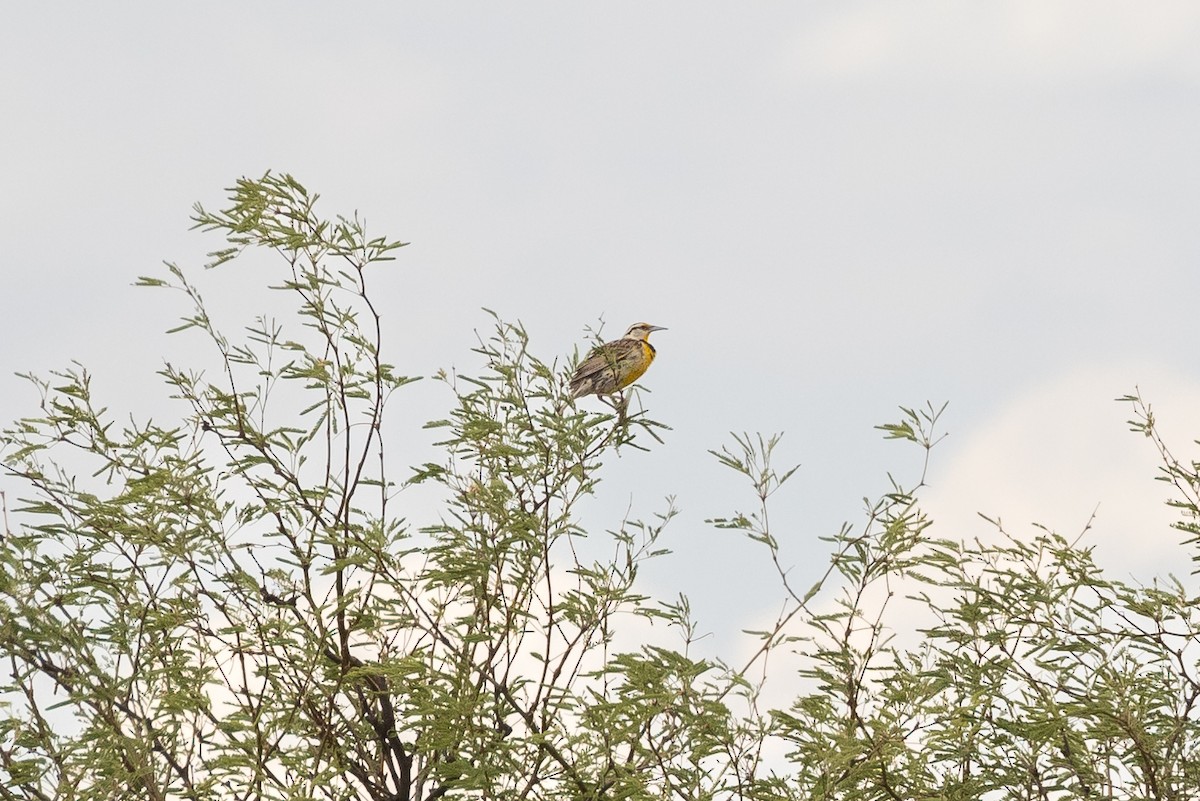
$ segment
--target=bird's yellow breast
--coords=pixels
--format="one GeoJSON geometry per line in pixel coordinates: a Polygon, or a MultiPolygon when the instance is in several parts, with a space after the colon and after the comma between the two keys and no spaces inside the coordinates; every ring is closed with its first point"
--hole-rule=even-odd
{"type": "Polygon", "coordinates": [[[637,357],[630,366],[628,372],[621,377],[620,388],[624,388],[634,382],[645,373],[655,358],[656,352],[654,347],[644,340],[637,342],[641,346],[637,352],[637,357]]]}

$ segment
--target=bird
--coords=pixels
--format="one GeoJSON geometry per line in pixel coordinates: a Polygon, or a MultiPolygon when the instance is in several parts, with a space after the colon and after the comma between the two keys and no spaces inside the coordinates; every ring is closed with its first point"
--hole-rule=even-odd
{"type": "Polygon", "coordinates": [[[647,339],[653,331],[667,330],[662,327],[641,322],[633,324],[620,339],[602,344],[593,349],[576,370],[569,382],[572,399],[592,394],[601,395],[613,394],[630,385],[646,372],[656,355],[656,350],[647,339]]]}

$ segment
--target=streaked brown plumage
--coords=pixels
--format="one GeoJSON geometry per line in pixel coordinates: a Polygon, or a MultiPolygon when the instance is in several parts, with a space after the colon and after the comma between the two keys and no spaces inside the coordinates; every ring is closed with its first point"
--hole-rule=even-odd
{"type": "Polygon", "coordinates": [[[666,329],[646,323],[637,323],[630,327],[623,337],[596,347],[578,367],[570,382],[571,395],[575,398],[591,394],[612,394],[630,385],[645,373],[655,357],[656,350],[648,341],[649,333],[666,329]]]}

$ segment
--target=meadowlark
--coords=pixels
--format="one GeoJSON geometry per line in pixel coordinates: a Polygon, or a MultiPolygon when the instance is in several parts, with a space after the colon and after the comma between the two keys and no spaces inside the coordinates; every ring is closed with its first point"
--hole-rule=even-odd
{"type": "Polygon", "coordinates": [[[656,355],[656,349],[647,341],[651,332],[667,329],[645,323],[636,323],[628,329],[622,338],[601,345],[593,349],[588,356],[578,367],[570,381],[570,388],[573,399],[591,394],[604,395],[615,393],[631,384],[646,372],[656,355]]]}

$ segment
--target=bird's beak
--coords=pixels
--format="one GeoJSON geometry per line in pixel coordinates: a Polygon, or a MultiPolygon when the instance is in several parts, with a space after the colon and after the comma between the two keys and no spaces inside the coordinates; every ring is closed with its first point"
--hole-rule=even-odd
{"type": "Polygon", "coordinates": [[[649,326],[648,330],[649,332],[669,330],[665,327],[657,326],[649,326]]]}

